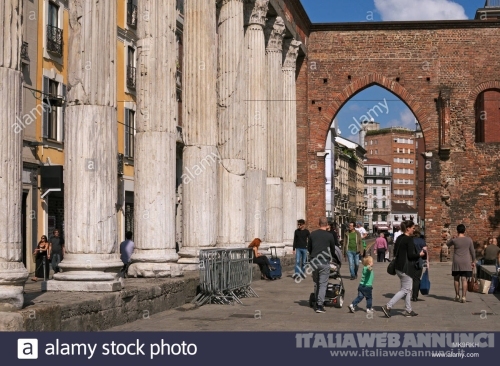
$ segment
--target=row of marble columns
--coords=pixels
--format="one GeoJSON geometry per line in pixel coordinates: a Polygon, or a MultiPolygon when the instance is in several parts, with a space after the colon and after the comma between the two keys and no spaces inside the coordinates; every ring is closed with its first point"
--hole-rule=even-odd
{"type": "MultiPolygon", "coordinates": [[[[177,255],[175,248],[175,221],[176,81],[175,48],[176,0],[140,0],[137,14],[149,14],[138,22],[138,55],[136,131],[134,247],[130,274],[147,277],[179,275],[182,270],[197,269],[199,250],[214,247],[245,247],[255,236],[285,252],[285,245],[291,246],[297,218],[297,193],[304,198],[303,189],[296,188],[296,135],[295,66],[300,43],[292,39],[284,43],[285,27],[282,18],[266,19],[268,0],[222,0],[217,3],[204,0],[185,1],[183,93],[183,131],[185,142],[183,157],[183,188],[183,246],[177,255]]],[[[117,291],[123,287],[117,274],[122,264],[119,257],[117,227],[118,199],[116,154],[117,150],[116,45],[116,2],[69,0],[68,89],[65,128],[65,227],[66,255],[60,267],[64,270],[45,284],[47,290],[64,291],[117,291]]],[[[22,135],[15,133],[11,125],[22,112],[20,59],[23,0],[6,0],[0,9],[3,49],[0,55],[0,88],[3,118],[0,127],[2,162],[0,166],[0,220],[4,228],[0,236],[0,311],[19,309],[23,302],[23,287],[28,275],[21,261],[21,159],[22,135]]]]}

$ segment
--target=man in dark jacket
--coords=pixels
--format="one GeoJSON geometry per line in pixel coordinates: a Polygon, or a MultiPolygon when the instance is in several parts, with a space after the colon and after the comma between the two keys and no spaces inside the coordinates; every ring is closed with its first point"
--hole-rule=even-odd
{"type": "Polygon", "coordinates": [[[414,223],[411,221],[406,221],[401,227],[403,234],[399,236],[395,244],[394,250],[395,256],[395,267],[397,276],[400,278],[401,284],[401,288],[387,304],[381,308],[386,316],[386,317],[390,318],[391,309],[399,300],[406,296],[405,303],[405,311],[403,312],[403,316],[408,317],[413,317],[419,315],[412,310],[411,302],[413,279],[416,270],[415,263],[419,258],[424,256],[424,251],[418,253],[413,241],[414,227],[414,223]]]}
{"type": "Polygon", "coordinates": [[[310,238],[308,245],[308,250],[310,254],[310,265],[313,270],[313,279],[315,283],[316,294],[316,313],[324,313],[325,311],[323,304],[325,298],[330,270],[330,262],[332,258],[330,253],[335,253],[335,242],[333,236],[326,230],[328,226],[328,222],[326,217],[321,217],[319,220],[320,229],[312,232],[310,238]]]}
{"type": "Polygon", "coordinates": [[[298,227],[295,231],[293,243],[293,253],[296,259],[295,270],[294,274],[292,278],[300,277],[305,278],[305,265],[307,258],[307,250],[310,233],[305,227],[305,220],[301,219],[298,222],[298,227]]]}

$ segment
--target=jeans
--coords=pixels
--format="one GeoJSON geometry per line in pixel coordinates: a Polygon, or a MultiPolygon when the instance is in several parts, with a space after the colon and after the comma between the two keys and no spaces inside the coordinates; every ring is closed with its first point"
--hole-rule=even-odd
{"type": "Polygon", "coordinates": [[[305,265],[307,258],[307,249],[303,248],[295,248],[296,252],[295,271],[295,275],[304,275],[305,271],[305,265]]]}
{"type": "Polygon", "coordinates": [[[347,255],[349,263],[349,266],[351,277],[357,277],[358,270],[359,266],[359,254],[353,251],[347,251],[347,255]]]}
{"type": "Polygon", "coordinates": [[[377,262],[384,262],[385,259],[385,255],[386,249],[382,248],[383,249],[377,249],[377,262]]]}
{"type": "Polygon", "coordinates": [[[401,288],[387,304],[387,307],[391,309],[399,300],[406,296],[405,303],[405,309],[408,313],[412,311],[411,304],[411,300],[413,280],[411,277],[400,271],[396,269],[396,275],[400,278],[401,284],[401,288]]]}
{"type": "Polygon", "coordinates": [[[56,273],[60,272],[59,264],[61,261],[61,254],[56,253],[52,253],[51,258],[51,264],[54,271],[54,273],[56,273]]]}
{"type": "Polygon", "coordinates": [[[358,290],[358,295],[356,299],[351,304],[355,307],[364,299],[362,298],[366,298],[367,304],[367,309],[371,309],[372,307],[372,292],[373,288],[370,286],[359,285],[358,290]]]}
{"type": "Polygon", "coordinates": [[[330,267],[329,263],[316,263],[315,268],[313,272],[313,280],[315,284],[316,302],[317,306],[322,306],[324,302],[326,293],[327,287],[330,271],[330,267]]]}

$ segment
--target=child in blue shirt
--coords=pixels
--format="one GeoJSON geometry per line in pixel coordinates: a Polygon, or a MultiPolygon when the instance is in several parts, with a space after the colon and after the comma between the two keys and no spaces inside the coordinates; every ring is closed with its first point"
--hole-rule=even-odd
{"type": "Polygon", "coordinates": [[[372,295],[374,274],[373,269],[373,258],[370,256],[368,256],[363,259],[363,264],[364,266],[360,283],[358,287],[358,296],[352,303],[349,307],[350,312],[354,313],[356,307],[365,297],[367,302],[367,313],[373,313],[372,302],[372,295]]]}

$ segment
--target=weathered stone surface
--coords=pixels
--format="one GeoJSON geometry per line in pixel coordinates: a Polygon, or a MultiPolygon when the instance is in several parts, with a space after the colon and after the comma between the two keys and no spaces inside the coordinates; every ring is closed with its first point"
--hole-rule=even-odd
{"type": "Polygon", "coordinates": [[[249,243],[255,238],[259,238],[263,241],[265,241],[266,229],[266,213],[265,211],[267,207],[266,200],[266,194],[267,187],[266,183],[267,179],[267,174],[265,170],[247,170],[246,175],[246,206],[247,210],[246,217],[246,242],[249,243]]]}
{"type": "Polygon", "coordinates": [[[22,75],[20,71],[20,53],[22,41],[22,28],[23,0],[5,0],[0,6],[0,43],[0,110],[2,123],[0,123],[0,156],[1,160],[0,169],[0,205],[2,209],[0,213],[0,224],[3,229],[0,234],[0,311],[11,311],[21,308],[23,301],[23,285],[29,274],[21,262],[22,256],[21,206],[22,202],[22,138],[23,134],[22,115],[22,75]]]}
{"type": "Polygon", "coordinates": [[[267,232],[266,239],[267,244],[275,246],[283,243],[283,182],[281,178],[273,178],[267,177],[267,203],[266,218],[267,222],[266,229],[267,232]]]}
{"type": "Polygon", "coordinates": [[[10,332],[22,331],[24,330],[23,317],[20,313],[6,312],[0,312],[0,331],[12,331],[10,332]]]}
{"type": "Polygon", "coordinates": [[[222,160],[219,166],[218,185],[219,213],[217,247],[241,247],[245,245],[245,179],[246,161],[246,117],[243,99],[245,95],[244,83],[245,79],[244,58],[244,41],[243,0],[229,0],[221,3],[218,21],[218,67],[217,84],[218,106],[218,149],[222,160]]]}
{"type": "MultiPolygon", "coordinates": [[[[151,17],[142,17],[138,23],[138,67],[140,71],[137,76],[138,100],[137,122],[135,139],[134,188],[134,231],[135,249],[131,259],[135,265],[129,267],[129,274],[133,276],[169,276],[170,268],[167,264],[164,271],[151,271],[151,263],[168,262],[175,262],[178,258],[175,248],[175,205],[176,201],[175,182],[176,156],[177,123],[176,118],[177,103],[176,98],[176,67],[175,60],[171,55],[176,53],[176,40],[175,36],[177,12],[175,0],[147,0],[138,2],[138,14],[150,13],[151,17]]],[[[158,264],[153,267],[158,269],[158,264]]]]}
{"type": "Polygon", "coordinates": [[[216,88],[217,74],[216,3],[212,1],[195,0],[185,2],[183,40],[184,38],[183,91],[183,133],[185,140],[185,146],[183,156],[183,226],[183,247],[178,253],[181,258],[178,263],[183,263],[183,255],[191,253],[192,249],[211,247],[216,245],[217,235],[218,206],[217,193],[217,167],[220,157],[217,150],[217,101],[216,88]]]}
{"type": "Polygon", "coordinates": [[[121,281],[90,281],[85,278],[78,281],[74,280],[54,280],[42,282],[42,291],[53,291],[76,292],[105,292],[120,291],[123,286],[121,281]]]}
{"type": "Polygon", "coordinates": [[[283,240],[286,246],[292,247],[293,241],[294,233],[297,227],[297,192],[295,184],[296,183],[284,181],[283,186],[283,240]]]}
{"type": "Polygon", "coordinates": [[[296,187],[297,195],[297,220],[302,219],[306,220],[306,192],[305,187],[296,187]]]}

